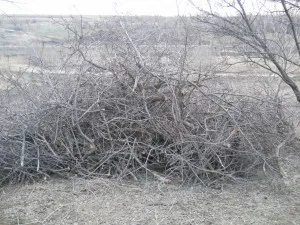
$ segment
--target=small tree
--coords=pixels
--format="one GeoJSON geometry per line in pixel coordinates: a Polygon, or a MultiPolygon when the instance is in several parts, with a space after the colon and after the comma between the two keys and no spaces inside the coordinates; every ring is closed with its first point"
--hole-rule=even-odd
{"type": "MultiPolygon", "coordinates": [[[[220,4],[212,4],[208,0],[209,10],[205,10],[198,8],[199,14],[196,18],[197,24],[204,24],[208,32],[219,36],[232,38],[236,48],[243,57],[244,62],[251,63],[260,67],[280,77],[292,90],[298,102],[300,103],[300,93],[299,89],[292,74],[299,71],[300,67],[299,61],[300,57],[300,44],[299,42],[300,28],[299,24],[300,0],[269,0],[270,5],[272,1],[272,8],[266,6],[266,1],[260,0],[256,2],[257,5],[251,13],[245,4],[246,1],[238,0],[217,0],[213,2],[220,4]],[[229,10],[226,16],[218,12],[218,6],[229,10]]],[[[195,2],[189,1],[195,6],[195,2]]]]}

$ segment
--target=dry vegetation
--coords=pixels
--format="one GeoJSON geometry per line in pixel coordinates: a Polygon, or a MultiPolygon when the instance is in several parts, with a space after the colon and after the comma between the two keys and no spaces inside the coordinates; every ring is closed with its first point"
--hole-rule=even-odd
{"type": "Polygon", "coordinates": [[[138,175],[145,173],[161,178],[178,177],[187,182],[213,183],[223,177],[233,180],[250,176],[257,170],[281,176],[279,151],[284,147],[293,147],[294,130],[284,114],[282,102],[276,92],[237,94],[232,91],[215,88],[210,85],[216,79],[214,75],[221,67],[221,62],[213,67],[204,66],[196,68],[191,53],[193,40],[189,35],[191,27],[179,20],[176,25],[179,34],[171,36],[176,40],[158,39],[142,41],[137,33],[132,32],[136,27],[119,20],[119,32],[110,31],[109,35],[113,42],[108,43],[106,35],[98,35],[98,30],[85,32],[83,20],[72,22],[64,19],[61,23],[65,28],[70,38],[64,45],[67,58],[60,70],[60,74],[50,71],[44,58],[39,58],[40,74],[41,80],[39,85],[29,84],[25,85],[7,74],[2,74],[6,81],[13,82],[14,88],[2,93],[1,161],[0,174],[2,183],[13,182],[22,182],[54,174],[63,175],[73,173],[86,177],[104,176],[124,178],[129,176],[137,179],[138,175]],[[99,47],[106,56],[99,58],[99,47]],[[170,40],[172,45],[165,42],[170,40]]]}
{"type": "Polygon", "coordinates": [[[103,24],[85,22],[80,17],[71,19],[53,19],[65,32],[66,39],[59,41],[59,64],[52,58],[43,58],[47,54],[41,50],[28,60],[31,65],[16,72],[7,68],[1,70],[1,80],[7,84],[0,93],[0,123],[0,185],[23,183],[34,183],[42,178],[45,183],[16,187],[18,194],[12,198],[10,189],[2,188],[0,210],[4,211],[5,216],[0,215],[5,224],[196,224],[271,224],[296,224],[299,219],[299,187],[294,183],[289,187],[283,187],[281,195],[262,190],[271,186],[248,187],[238,182],[258,179],[259,175],[281,184],[293,181],[290,176],[294,171],[298,174],[298,163],[287,164],[299,148],[299,138],[279,86],[266,83],[256,87],[241,87],[242,82],[229,78],[217,76],[221,72],[227,73],[228,64],[242,56],[223,57],[218,46],[201,46],[203,60],[199,58],[199,30],[185,20],[172,20],[164,25],[164,18],[157,18],[155,32],[151,32],[153,27],[136,18],[112,18],[109,23],[104,19],[103,24]],[[103,178],[112,178],[124,182],[142,182],[146,187],[120,185],[103,178]],[[229,187],[233,190],[223,191],[195,188],[199,183],[216,188],[229,187]],[[51,179],[56,176],[73,179],[64,182],[51,179]],[[203,56],[204,49],[212,56],[212,61],[203,56]],[[283,219],[271,210],[287,215],[283,219]],[[196,190],[185,190],[191,184],[196,190]],[[153,185],[157,188],[147,186],[150,179],[153,185]],[[92,207],[96,207],[102,212],[97,216],[98,212],[92,207]],[[230,186],[228,182],[234,182],[237,186],[230,186]],[[22,212],[22,208],[27,208],[28,212],[22,212]],[[294,170],[286,167],[294,165],[294,170]],[[207,206],[207,211],[199,210],[207,206]]]}
{"type": "Polygon", "coordinates": [[[247,224],[267,225],[272,224],[280,225],[287,224],[298,224],[300,206],[299,189],[276,191],[268,185],[250,182],[246,185],[225,185],[223,190],[218,190],[196,185],[188,186],[181,186],[180,184],[168,185],[152,181],[138,183],[122,184],[106,179],[83,180],[78,178],[70,180],[50,180],[32,185],[28,185],[1,189],[0,204],[0,213],[1,225],[20,224],[95,224],[112,225],[110,224],[147,225],[175,225],[194,225],[199,224],[212,225],[247,224]]]}

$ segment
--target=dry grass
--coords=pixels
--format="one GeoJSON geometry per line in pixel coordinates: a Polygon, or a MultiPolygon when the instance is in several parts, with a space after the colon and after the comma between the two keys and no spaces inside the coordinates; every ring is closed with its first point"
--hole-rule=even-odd
{"type": "Polygon", "coordinates": [[[213,189],[202,186],[183,186],[179,183],[169,185],[154,180],[140,183],[119,183],[113,180],[101,179],[86,180],[77,178],[66,180],[53,179],[30,185],[1,188],[0,216],[2,225],[19,224],[103,224],[110,225],[114,224],[147,225],[205,224],[215,225],[240,224],[276,224],[280,225],[289,224],[297,224],[300,219],[300,189],[297,184],[300,180],[299,174],[300,168],[296,161],[290,161],[285,168],[289,175],[284,178],[286,186],[276,189],[265,184],[257,182],[250,182],[246,184],[225,185],[220,189],[213,189]]]}

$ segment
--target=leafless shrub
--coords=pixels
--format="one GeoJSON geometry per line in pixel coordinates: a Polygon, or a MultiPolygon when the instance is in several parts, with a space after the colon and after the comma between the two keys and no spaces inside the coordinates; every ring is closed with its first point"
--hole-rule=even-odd
{"type": "Polygon", "coordinates": [[[70,28],[75,38],[72,42],[68,42],[70,56],[64,66],[64,75],[47,72],[41,74],[44,80],[41,86],[23,86],[15,82],[15,101],[7,101],[7,97],[2,99],[2,104],[8,107],[2,112],[0,136],[0,182],[20,182],[54,174],[62,175],[73,173],[86,177],[103,176],[131,177],[136,178],[140,174],[147,172],[161,179],[175,177],[188,181],[214,181],[222,177],[234,179],[251,175],[255,169],[273,170],[280,173],[275,152],[276,147],[288,139],[291,129],[284,116],[279,97],[260,94],[256,96],[244,96],[229,92],[221,92],[207,87],[207,83],[214,71],[198,72],[192,68],[188,59],[188,40],[184,37],[183,44],[175,48],[180,57],[174,57],[174,48],[158,49],[158,45],[137,46],[123,23],[120,27],[125,37],[117,45],[105,46],[107,59],[96,60],[97,48],[91,46],[99,46],[99,39],[95,43],[81,37],[82,33],[70,28]],[[168,66],[160,60],[162,56],[167,57],[172,65],[168,66]]]}
{"type": "Polygon", "coordinates": [[[276,0],[262,1],[258,0],[253,3],[253,7],[249,6],[246,1],[239,0],[225,1],[216,1],[213,5],[208,0],[209,10],[204,10],[197,6],[196,1],[188,0],[198,10],[199,15],[195,20],[200,28],[206,27],[206,31],[210,35],[218,37],[223,37],[223,44],[231,42],[230,46],[235,48],[230,51],[226,51],[221,55],[234,56],[240,56],[239,62],[251,64],[263,69],[263,71],[276,75],[291,88],[298,102],[300,102],[300,91],[296,80],[291,74],[298,74],[299,66],[298,62],[300,56],[299,33],[299,1],[295,0],[276,0]],[[220,16],[220,8],[224,7],[229,13],[220,16]],[[274,2],[268,6],[267,2],[274,2]],[[216,5],[220,7],[218,12],[216,5]]]}

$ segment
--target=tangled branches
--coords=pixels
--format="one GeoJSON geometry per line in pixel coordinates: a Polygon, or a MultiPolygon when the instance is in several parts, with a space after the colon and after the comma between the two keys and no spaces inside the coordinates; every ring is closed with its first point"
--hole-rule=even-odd
{"type": "MultiPolygon", "coordinates": [[[[120,49],[115,59],[110,58],[100,66],[87,56],[88,49],[83,50],[78,44],[74,50],[80,61],[63,75],[44,73],[42,85],[17,88],[13,102],[2,100],[3,106],[0,136],[0,182],[20,182],[54,174],[63,175],[73,173],[86,177],[103,176],[124,178],[129,177],[137,178],[139,174],[149,172],[154,175],[160,174],[166,177],[177,177],[187,181],[213,181],[222,177],[234,179],[251,175],[256,169],[279,171],[275,150],[280,143],[287,139],[291,129],[285,119],[280,101],[277,97],[261,96],[243,96],[232,93],[219,93],[213,88],[209,88],[207,73],[198,73],[197,76],[187,69],[187,57],[182,57],[174,67],[167,67],[155,60],[156,64],[146,63],[137,48],[132,48],[134,42],[130,40],[128,53],[124,55],[120,49]]],[[[183,51],[186,56],[186,46],[183,51]]],[[[156,55],[161,60],[161,54],[156,55]]]]}
{"type": "Polygon", "coordinates": [[[116,81],[113,74],[101,73],[91,74],[81,74],[73,85],[73,90],[69,96],[64,95],[64,89],[57,90],[62,99],[54,99],[51,95],[43,97],[49,98],[47,102],[42,104],[37,108],[32,108],[6,118],[1,134],[0,165],[0,176],[2,181],[18,181],[46,174],[53,174],[75,173],[85,176],[113,175],[122,177],[133,176],[148,170],[174,176],[178,176],[183,179],[210,180],[221,176],[232,177],[250,175],[255,167],[264,166],[274,169],[278,169],[274,163],[274,148],[287,138],[289,128],[285,121],[278,101],[261,96],[257,98],[249,96],[236,96],[228,94],[214,94],[188,81],[163,79],[164,83],[158,90],[155,86],[162,80],[155,79],[145,82],[149,87],[143,86],[132,91],[132,81],[127,76],[121,77],[116,81]]]}

